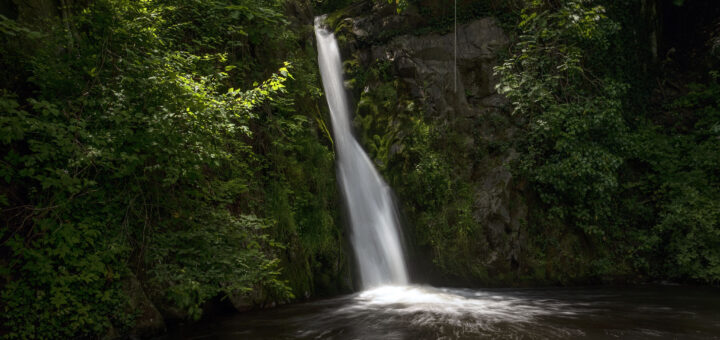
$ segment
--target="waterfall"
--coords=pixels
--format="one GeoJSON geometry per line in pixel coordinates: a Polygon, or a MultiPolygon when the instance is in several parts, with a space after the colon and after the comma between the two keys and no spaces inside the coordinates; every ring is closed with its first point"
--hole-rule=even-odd
{"type": "Polygon", "coordinates": [[[319,67],[326,96],[330,111],[337,155],[337,169],[338,179],[348,208],[351,227],[351,242],[359,268],[361,283],[363,289],[389,284],[402,285],[408,283],[407,272],[401,244],[398,218],[390,189],[374,167],[372,162],[353,135],[351,125],[351,113],[343,84],[342,65],[338,46],[333,33],[321,27],[322,18],[318,16],[315,20],[315,34],[317,39],[319,67]]]}

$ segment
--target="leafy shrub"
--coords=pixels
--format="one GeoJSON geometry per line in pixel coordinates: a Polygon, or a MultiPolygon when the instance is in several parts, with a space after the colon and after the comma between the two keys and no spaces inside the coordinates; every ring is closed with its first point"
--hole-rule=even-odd
{"type": "MultiPolygon", "coordinates": [[[[280,149],[313,150],[316,159],[289,157],[273,167],[302,167],[304,172],[283,183],[314,183],[294,190],[306,201],[292,204],[293,209],[321,209],[326,213],[303,214],[302,227],[321,221],[315,238],[323,240],[305,255],[332,254],[339,261],[335,215],[327,213],[334,197],[331,152],[321,143],[303,113],[286,116],[294,106],[294,96],[306,100],[318,78],[307,75],[287,93],[291,65],[276,57],[263,60],[254,54],[262,42],[270,54],[286,48],[285,43],[294,39],[281,16],[282,1],[156,1],[98,1],[88,5],[78,4],[65,8],[72,17],[47,18],[50,25],[41,33],[3,16],[0,34],[3,66],[12,64],[14,72],[2,72],[2,83],[13,86],[0,90],[0,182],[0,219],[4,225],[0,232],[0,311],[0,321],[10,338],[99,337],[113,328],[120,332],[132,326],[133,315],[122,292],[122,279],[132,271],[143,281],[152,299],[164,301],[197,319],[202,304],[214,296],[248,294],[249,290],[262,289],[270,300],[283,301],[293,296],[280,268],[285,248],[270,237],[278,235],[279,216],[262,204],[267,186],[277,179],[269,176],[271,134],[291,136],[273,141],[280,149]],[[322,171],[307,171],[317,159],[325,159],[322,171]],[[14,41],[28,42],[27,48],[18,48],[14,41]],[[15,74],[27,75],[27,79],[15,79],[15,74]]],[[[307,70],[307,57],[291,55],[307,70]]]]}
{"type": "Polygon", "coordinates": [[[624,92],[624,85],[610,79],[600,78],[584,67],[588,45],[598,50],[609,44],[608,40],[617,27],[604,16],[602,6],[588,7],[585,1],[563,1],[561,6],[547,8],[540,2],[534,2],[523,12],[519,40],[514,47],[516,53],[495,69],[501,79],[496,88],[512,102],[514,114],[523,116],[527,121],[528,134],[522,146],[522,157],[518,170],[533,182],[543,202],[549,206],[551,215],[581,227],[589,234],[604,234],[604,228],[613,218],[613,198],[618,186],[617,172],[623,162],[622,153],[627,128],[623,120],[621,98],[624,92]]]}

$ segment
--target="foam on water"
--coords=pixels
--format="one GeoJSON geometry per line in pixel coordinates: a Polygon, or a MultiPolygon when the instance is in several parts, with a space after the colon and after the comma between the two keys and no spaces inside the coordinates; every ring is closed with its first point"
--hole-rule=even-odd
{"type": "Polygon", "coordinates": [[[351,303],[336,311],[336,314],[352,313],[356,315],[381,313],[385,319],[401,318],[413,325],[444,324],[468,331],[491,331],[498,323],[526,323],[545,315],[573,315],[579,311],[578,306],[570,306],[562,302],[545,299],[539,301],[531,298],[465,289],[438,288],[427,286],[383,286],[358,293],[351,303]]]}
{"type": "Polygon", "coordinates": [[[578,338],[593,339],[624,338],[715,339],[720,332],[720,291],[714,288],[683,287],[614,287],[507,289],[484,289],[480,290],[437,288],[425,286],[411,285],[407,286],[382,286],[355,294],[233,316],[221,322],[212,321],[195,333],[195,338],[238,339],[413,339],[574,339],[578,338]]]}

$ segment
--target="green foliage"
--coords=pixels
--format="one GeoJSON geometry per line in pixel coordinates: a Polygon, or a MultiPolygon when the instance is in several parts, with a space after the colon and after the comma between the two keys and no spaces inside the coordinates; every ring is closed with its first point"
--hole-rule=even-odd
{"type": "Polygon", "coordinates": [[[216,296],[250,296],[262,291],[260,303],[285,300],[334,286],[345,269],[336,214],[332,153],[318,127],[325,124],[320,111],[296,111],[296,107],[309,107],[320,95],[313,54],[286,51],[299,41],[282,15],[284,1],[156,1],[101,1],[69,8],[74,15],[40,30],[2,17],[0,65],[11,65],[11,70],[1,72],[0,109],[0,219],[4,225],[0,232],[0,293],[2,297],[0,322],[11,338],[100,337],[111,328],[121,332],[132,326],[134,316],[122,291],[123,280],[131,271],[142,280],[148,294],[158,307],[181,311],[191,318],[199,318],[205,302],[216,296]],[[271,187],[292,188],[288,204],[296,230],[284,230],[285,217],[266,203],[274,199],[271,187]],[[303,280],[291,280],[286,273],[305,269],[303,280]],[[32,42],[27,48],[19,48],[15,41],[32,42]],[[289,260],[302,257],[303,267],[289,260]],[[288,247],[298,236],[303,243],[288,247]],[[322,261],[333,262],[333,267],[324,267],[322,261]],[[313,285],[315,276],[325,285],[313,285]]]}
{"type": "Polygon", "coordinates": [[[396,8],[396,12],[399,14],[403,12],[408,5],[408,1],[406,0],[387,0],[389,4],[395,4],[396,8]]]}
{"type": "Polygon", "coordinates": [[[201,306],[206,301],[218,295],[230,295],[239,296],[251,294],[257,284],[264,283],[267,291],[280,301],[292,297],[288,287],[276,278],[280,275],[277,259],[268,258],[269,247],[279,247],[267,236],[265,222],[253,216],[234,217],[226,211],[200,212],[200,216],[178,216],[179,221],[173,225],[179,231],[162,233],[153,238],[149,247],[148,261],[153,264],[148,273],[150,289],[160,292],[173,305],[187,311],[191,318],[198,319],[202,314],[201,306]]]}
{"type": "Polygon", "coordinates": [[[587,7],[583,1],[566,1],[558,8],[546,9],[538,1],[527,8],[522,17],[520,38],[514,47],[516,53],[495,70],[501,78],[498,87],[499,92],[506,95],[512,103],[515,114],[527,119],[527,139],[522,146],[523,156],[517,169],[534,183],[542,201],[550,207],[550,216],[568,221],[582,228],[586,233],[600,235],[604,233],[603,226],[613,220],[613,197],[618,187],[617,172],[623,161],[622,152],[627,129],[622,116],[621,99],[625,86],[610,79],[602,79],[582,66],[587,57],[586,47],[602,50],[617,27],[604,16],[602,7],[587,7]]]}
{"type": "Polygon", "coordinates": [[[641,186],[655,188],[650,194],[658,215],[652,230],[656,240],[654,249],[662,272],[655,275],[666,275],[678,279],[688,278],[696,281],[717,283],[720,278],[720,236],[720,219],[718,205],[720,194],[720,178],[717,171],[720,167],[720,158],[717,151],[720,146],[720,101],[720,88],[717,72],[713,70],[708,84],[689,84],[690,92],[676,99],[668,108],[676,118],[676,126],[664,129],[652,124],[637,133],[638,140],[633,151],[639,161],[649,165],[649,171],[641,186]]]}
{"type": "Polygon", "coordinates": [[[132,320],[130,315],[125,315],[122,311],[126,303],[125,297],[121,295],[119,277],[123,275],[118,269],[127,250],[116,240],[104,237],[100,231],[106,227],[96,218],[88,217],[84,220],[60,222],[51,217],[37,219],[34,224],[38,236],[30,243],[16,234],[6,241],[5,245],[14,256],[0,267],[0,272],[7,281],[2,291],[3,309],[3,324],[9,329],[8,338],[50,338],[102,334],[113,324],[126,328],[132,320]]]}
{"type": "Polygon", "coordinates": [[[572,271],[605,278],[632,273],[654,277],[712,283],[718,280],[718,259],[717,170],[720,166],[717,155],[718,92],[716,73],[709,84],[689,86],[690,92],[665,108],[673,113],[674,126],[660,126],[642,115],[648,97],[633,98],[644,92],[642,78],[633,80],[632,89],[624,82],[631,70],[639,67],[634,58],[620,58],[606,52],[614,43],[627,48],[636,47],[637,42],[618,35],[618,25],[605,16],[604,8],[587,1],[563,1],[553,5],[533,0],[523,13],[519,36],[512,55],[496,71],[501,78],[497,89],[511,100],[514,113],[526,120],[526,135],[520,142],[521,157],[515,169],[517,175],[528,178],[546,209],[534,218],[537,222],[534,232],[540,234],[536,245],[542,256],[551,259],[554,251],[571,251],[563,257],[574,257],[577,268],[572,271]],[[572,229],[558,233],[563,226],[579,227],[583,236],[578,238],[572,229]],[[590,251],[572,248],[576,241],[589,245],[590,251]],[[544,238],[557,238],[560,242],[549,242],[544,238]]]}

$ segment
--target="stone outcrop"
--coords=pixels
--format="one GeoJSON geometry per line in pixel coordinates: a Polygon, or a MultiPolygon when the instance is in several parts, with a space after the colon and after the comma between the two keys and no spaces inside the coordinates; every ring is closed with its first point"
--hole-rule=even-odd
{"type": "Polygon", "coordinates": [[[393,62],[398,74],[413,92],[413,96],[426,105],[426,109],[441,114],[451,114],[455,116],[470,116],[480,114],[487,108],[502,107],[505,101],[496,95],[493,69],[498,51],[506,46],[509,40],[494,18],[484,18],[457,27],[457,58],[455,58],[455,37],[453,33],[443,35],[433,34],[420,36],[406,35],[400,36],[385,44],[371,47],[370,56],[372,60],[383,59],[393,62]]]}
{"type": "Polygon", "coordinates": [[[124,282],[124,290],[129,299],[130,314],[136,314],[135,323],[129,334],[133,337],[146,338],[164,333],[166,328],[164,318],[155,306],[146,295],[141,284],[131,272],[124,282]]]}
{"type": "MultiPolygon", "coordinates": [[[[403,84],[396,89],[402,91],[422,107],[425,114],[444,124],[463,142],[463,148],[454,151],[466,158],[472,158],[468,154],[480,148],[492,149],[479,159],[472,161],[472,169],[464,169],[457,175],[472,188],[472,219],[482,230],[485,240],[478,240],[476,248],[489,247],[478,252],[483,258],[467,259],[483,265],[488,271],[491,280],[500,277],[510,278],[522,262],[523,252],[527,238],[525,228],[528,212],[523,183],[514,178],[510,170],[510,164],[517,156],[511,145],[518,130],[513,118],[509,113],[507,100],[495,90],[496,80],[493,70],[499,55],[511,42],[496,18],[480,18],[457,26],[457,38],[454,32],[416,35],[411,32],[388,39],[382,37],[390,30],[402,29],[410,31],[423,25],[422,19],[412,7],[402,14],[386,13],[386,6],[375,4],[369,14],[336,19],[335,24],[344,53],[349,58],[356,58],[365,66],[375,63],[389,63],[393,70],[393,77],[403,84]]],[[[490,283],[487,277],[474,282],[479,284],[490,283]]],[[[393,146],[395,151],[402,150],[404,146],[393,146]]]]}
{"type": "MultiPolygon", "coordinates": [[[[268,300],[264,293],[262,287],[258,286],[251,291],[246,293],[240,293],[232,294],[228,295],[228,299],[236,310],[240,312],[248,311],[254,308],[263,307],[263,304],[268,300]]],[[[268,305],[271,307],[275,305],[275,302],[272,302],[268,305]]]]}

